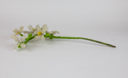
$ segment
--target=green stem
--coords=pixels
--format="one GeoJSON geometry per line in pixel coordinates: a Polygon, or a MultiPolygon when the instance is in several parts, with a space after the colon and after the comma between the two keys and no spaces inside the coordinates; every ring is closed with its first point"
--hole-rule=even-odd
{"type": "MultiPolygon", "coordinates": [[[[103,42],[100,41],[87,38],[79,37],[67,37],[59,36],[55,36],[52,34],[47,33],[43,36],[46,38],[54,39],[52,38],[59,39],[81,39],[90,41],[102,44],[108,46],[115,48],[117,47],[115,46],[114,45],[103,42]]],[[[25,43],[25,45],[28,41],[32,40],[36,35],[37,37],[37,34],[31,37],[27,40],[21,43],[25,43]]]]}
{"type": "Polygon", "coordinates": [[[36,36],[37,36],[37,34],[33,36],[30,38],[30,39],[23,42],[23,43],[27,44],[26,43],[31,40],[36,36]]]}
{"type": "Polygon", "coordinates": [[[115,48],[117,47],[111,44],[106,43],[99,41],[87,38],[79,37],[68,37],[56,36],[52,36],[53,38],[60,39],[81,39],[90,41],[102,44],[108,46],[115,48]]]}

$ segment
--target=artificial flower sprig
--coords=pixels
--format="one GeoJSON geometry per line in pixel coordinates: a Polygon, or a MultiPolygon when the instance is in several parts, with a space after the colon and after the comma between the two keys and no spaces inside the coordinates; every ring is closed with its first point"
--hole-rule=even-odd
{"type": "Polygon", "coordinates": [[[36,41],[39,37],[41,40],[45,40],[45,38],[47,38],[54,39],[52,38],[59,39],[80,39],[87,40],[102,44],[107,46],[114,47],[115,49],[116,46],[110,44],[95,40],[87,38],[79,37],[71,37],[59,36],[55,36],[56,32],[58,34],[60,33],[57,31],[53,31],[49,32],[48,29],[47,25],[46,24],[41,27],[38,25],[37,24],[35,28],[30,25],[28,27],[29,31],[23,31],[23,27],[24,28],[22,25],[19,29],[18,31],[18,29],[14,29],[13,32],[16,34],[11,35],[11,39],[12,38],[17,42],[18,42],[14,48],[14,49],[21,48],[25,48],[27,42],[33,39],[36,41]],[[19,35],[20,37],[21,38],[18,37],[19,35]]]}

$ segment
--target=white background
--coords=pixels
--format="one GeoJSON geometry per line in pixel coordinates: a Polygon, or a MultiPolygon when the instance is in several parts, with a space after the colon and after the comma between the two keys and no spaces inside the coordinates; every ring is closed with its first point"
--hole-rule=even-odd
{"type": "Polygon", "coordinates": [[[128,0],[0,0],[0,78],[128,78],[128,0]],[[27,44],[25,49],[21,49],[15,50],[12,48],[15,46],[16,42],[11,38],[11,34],[13,34],[13,29],[23,26],[25,30],[28,30],[26,26],[30,25],[34,26],[38,24],[41,26],[44,24],[48,24],[49,31],[56,30],[60,31],[60,36],[64,36],[85,37],[94,39],[113,44],[117,46],[117,48],[113,48],[92,42],[83,40],[65,40],[55,39],[51,40],[47,39],[44,41],[31,41],[27,44]]]}

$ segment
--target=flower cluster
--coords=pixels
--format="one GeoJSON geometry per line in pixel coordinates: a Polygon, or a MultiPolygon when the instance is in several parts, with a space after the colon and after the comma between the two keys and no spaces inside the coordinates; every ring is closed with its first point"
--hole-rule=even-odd
{"type": "Polygon", "coordinates": [[[45,38],[47,38],[54,39],[52,38],[59,39],[79,39],[86,40],[94,42],[108,46],[115,48],[117,47],[115,46],[114,45],[103,42],[97,40],[81,37],[73,37],[59,36],[55,36],[53,35],[57,33],[58,34],[60,33],[57,31],[50,31],[49,33],[48,28],[46,24],[44,25],[41,27],[38,25],[35,26],[35,28],[30,25],[28,27],[29,31],[23,31],[23,27],[24,28],[22,25],[19,29],[18,31],[18,29],[14,29],[13,32],[16,34],[11,35],[11,39],[12,38],[17,42],[18,42],[14,48],[14,49],[21,48],[25,48],[27,42],[33,39],[36,41],[36,40],[40,38],[41,40],[45,40],[45,38]],[[18,37],[19,35],[20,37],[21,38],[18,37]]]}
{"type": "Polygon", "coordinates": [[[11,39],[12,38],[17,42],[18,42],[16,46],[15,45],[14,49],[21,48],[25,48],[27,42],[33,39],[36,41],[39,37],[41,40],[45,40],[45,38],[50,38],[51,40],[55,33],[56,35],[56,33],[59,34],[59,32],[57,31],[53,31],[49,32],[48,29],[47,25],[45,24],[41,27],[38,25],[37,24],[35,28],[30,25],[28,27],[29,31],[23,31],[23,27],[24,28],[22,25],[19,29],[18,31],[18,29],[14,29],[13,32],[16,34],[11,35],[11,39]],[[22,36],[20,38],[17,36],[22,36]]]}

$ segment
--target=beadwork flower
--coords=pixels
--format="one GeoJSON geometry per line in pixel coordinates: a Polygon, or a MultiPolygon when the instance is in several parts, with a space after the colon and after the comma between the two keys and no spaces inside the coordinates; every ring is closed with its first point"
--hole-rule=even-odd
{"type": "Polygon", "coordinates": [[[14,32],[16,36],[21,34],[23,32],[23,28],[25,27],[21,26],[19,29],[19,30],[15,28],[13,31],[14,32]]]}
{"type": "Polygon", "coordinates": [[[28,36],[27,34],[20,38],[16,37],[17,36],[13,34],[11,37],[16,41],[19,42],[15,45],[14,49],[17,49],[19,45],[21,48],[25,48],[25,44],[21,42],[23,42],[28,36]]]}
{"type": "Polygon", "coordinates": [[[14,49],[21,48],[25,48],[26,44],[27,43],[29,43],[27,42],[33,39],[36,40],[39,38],[42,40],[45,40],[45,38],[54,39],[79,39],[91,41],[105,45],[116,48],[117,47],[111,44],[106,43],[99,41],[87,38],[81,37],[76,37],[62,36],[57,36],[53,35],[57,33],[58,35],[59,33],[59,31],[49,31],[51,32],[47,31],[48,29],[47,25],[46,24],[42,26],[42,27],[41,29],[39,25],[35,25],[37,26],[34,28],[30,25],[28,27],[29,31],[23,31],[23,27],[24,28],[22,25],[19,29],[18,31],[18,29],[14,29],[13,32],[16,34],[11,35],[11,39],[12,38],[17,42],[19,42],[15,45],[14,49]],[[20,34],[21,38],[17,37],[18,34],[19,36],[20,34]],[[28,34],[23,34],[25,35],[21,34],[23,32],[28,34]]]}
{"type": "Polygon", "coordinates": [[[46,34],[47,29],[48,31],[47,25],[43,25],[42,28],[38,27],[37,26],[37,30],[33,33],[38,35],[36,36],[35,36],[34,40],[36,40],[40,37],[41,40],[44,40],[45,39],[44,34],[45,32],[46,34]]]}
{"type": "Polygon", "coordinates": [[[40,25],[36,25],[36,27],[35,28],[30,25],[29,24],[28,29],[31,31],[23,31],[23,32],[28,34],[32,33],[33,35],[34,31],[36,31],[39,26],[40,25]]]}

